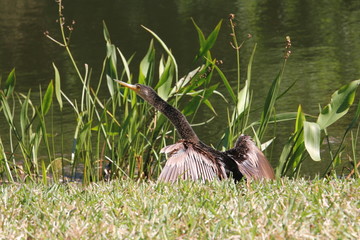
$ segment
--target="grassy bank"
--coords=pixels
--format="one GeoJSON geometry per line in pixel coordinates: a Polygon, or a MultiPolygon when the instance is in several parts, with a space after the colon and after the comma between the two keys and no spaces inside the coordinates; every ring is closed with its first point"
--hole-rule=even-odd
{"type": "Polygon", "coordinates": [[[295,180],[281,179],[283,180],[267,183],[252,183],[250,190],[242,183],[236,185],[228,181],[205,184],[182,182],[175,186],[127,180],[93,184],[84,187],[78,184],[55,185],[15,184],[0,186],[1,196],[0,213],[0,236],[4,239],[74,239],[105,239],[109,238],[152,239],[265,239],[357,239],[360,233],[360,180],[295,180]]]}

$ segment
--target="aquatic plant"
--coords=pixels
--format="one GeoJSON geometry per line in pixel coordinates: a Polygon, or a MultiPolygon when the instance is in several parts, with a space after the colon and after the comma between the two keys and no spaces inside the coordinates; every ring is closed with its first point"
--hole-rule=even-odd
{"type": "Polygon", "coordinates": [[[213,144],[220,150],[231,147],[235,139],[243,133],[253,136],[258,146],[264,149],[275,142],[276,132],[268,130],[269,126],[286,121],[295,121],[295,127],[283,149],[276,170],[277,177],[288,176],[298,177],[305,158],[309,157],[316,161],[321,161],[320,152],[321,142],[325,139],[330,157],[329,166],[323,174],[336,173],[336,168],[342,162],[341,154],[344,150],[344,142],[349,132],[352,140],[352,161],[354,166],[352,175],[359,176],[356,152],[359,127],[360,108],[359,104],[351,122],[345,131],[340,144],[334,152],[331,146],[327,128],[346,114],[355,101],[355,96],[360,80],[352,81],[333,93],[330,103],[322,109],[317,117],[313,117],[303,112],[301,106],[294,112],[276,112],[276,102],[287,93],[289,89],[281,90],[281,83],[285,77],[285,66],[291,54],[291,39],[287,36],[281,67],[274,75],[272,83],[261,109],[260,119],[249,123],[250,115],[255,110],[252,106],[252,67],[256,51],[256,44],[250,42],[248,37],[242,41],[238,40],[233,14],[228,18],[232,39],[231,45],[236,53],[237,69],[237,86],[232,86],[226,75],[221,69],[221,61],[212,56],[211,51],[220,32],[222,21],[219,22],[207,37],[193,19],[193,23],[198,35],[199,49],[194,59],[195,68],[183,77],[179,77],[179,67],[171,50],[156,33],[144,26],[143,27],[152,37],[146,54],[140,62],[137,75],[132,70],[133,56],[127,57],[112,42],[105,22],[103,26],[103,32],[106,43],[106,57],[103,62],[102,70],[96,81],[92,80],[91,68],[87,65],[80,67],[72,54],[70,46],[70,37],[73,30],[73,20],[68,26],[63,16],[62,1],[58,1],[61,40],[56,39],[46,32],[46,37],[65,49],[82,87],[79,99],[70,99],[61,88],[61,77],[65,72],[53,63],[54,77],[50,82],[45,91],[40,87],[40,106],[33,104],[31,90],[26,94],[19,93],[14,90],[16,80],[15,69],[11,71],[0,91],[0,112],[4,115],[6,122],[3,127],[9,130],[10,146],[4,146],[0,137],[0,173],[5,181],[26,180],[47,182],[50,175],[54,181],[74,179],[77,172],[83,172],[83,183],[105,179],[121,178],[140,179],[156,179],[163,166],[164,159],[159,153],[161,148],[176,141],[177,136],[174,127],[161,115],[127,89],[122,89],[112,80],[116,79],[131,83],[136,82],[152,86],[162,98],[180,109],[194,125],[203,125],[216,117],[216,110],[212,103],[215,94],[224,100],[228,115],[225,133],[218,142],[213,144]],[[76,117],[71,154],[64,152],[64,132],[60,126],[60,144],[55,143],[53,117],[59,107],[60,115],[64,108],[71,108],[76,117]],[[248,61],[246,75],[241,77],[241,50],[246,47],[252,49],[248,61]],[[207,107],[214,115],[210,118],[198,123],[193,122],[201,106],[207,107]],[[100,100],[98,93],[104,81],[109,91],[109,97],[105,100],[100,100]],[[225,86],[226,92],[221,92],[217,89],[221,83],[225,86]],[[158,56],[155,49],[159,46],[164,54],[158,56]],[[214,82],[213,75],[218,75],[221,82],[214,82]],[[46,153],[46,158],[39,158],[40,153],[46,153]],[[70,166],[70,173],[64,166],[70,166]],[[316,121],[308,121],[311,117],[316,121]]]}

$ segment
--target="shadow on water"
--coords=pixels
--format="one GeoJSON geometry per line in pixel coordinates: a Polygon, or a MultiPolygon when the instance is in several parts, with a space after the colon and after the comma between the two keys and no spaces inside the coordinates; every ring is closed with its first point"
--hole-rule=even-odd
{"type": "MultiPolygon", "coordinates": [[[[98,77],[106,52],[102,32],[102,19],[107,23],[114,44],[120,48],[127,57],[136,52],[133,62],[137,63],[145,54],[151,36],[139,26],[144,25],[156,32],[171,48],[178,62],[181,76],[193,68],[192,61],[198,47],[196,32],[190,20],[192,16],[205,32],[209,32],[220,19],[227,18],[229,13],[235,13],[240,38],[245,38],[249,32],[253,37],[243,49],[245,67],[253,43],[258,43],[253,69],[254,106],[261,107],[271,82],[276,75],[281,61],[284,37],[290,34],[293,45],[293,53],[287,67],[283,84],[283,90],[296,81],[296,85],[278,104],[277,111],[295,111],[300,103],[308,114],[318,114],[319,104],[323,106],[328,103],[331,94],[342,85],[360,77],[360,2],[356,0],[348,1],[335,1],[325,4],[318,1],[302,1],[298,0],[282,1],[231,1],[227,0],[207,1],[189,1],[137,0],[133,1],[115,0],[103,2],[92,0],[64,1],[66,21],[77,21],[71,40],[71,46],[78,62],[92,67],[94,79],[98,77]]],[[[57,7],[55,1],[2,0],[0,11],[0,71],[4,78],[13,67],[16,67],[17,77],[16,91],[25,93],[31,88],[34,95],[38,94],[40,84],[44,89],[54,74],[51,64],[54,61],[62,73],[62,89],[72,98],[77,98],[81,84],[76,77],[64,49],[45,38],[43,32],[48,31],[55,39],[60,37],[57,22],[57,7]]],[[[224,61],[222,68],[230,79],[236,79],[236,66],[235,53],[229,44],[229,26],[224,23],[214,53],[215,57],[224,61]]],[[[219,99],[218,106],[214,106],[218,114],[214,121],[195,129],[202,139],[208,139],[207,143],[216,145],[216,141],[223,132],[225,118],[227,114],[221,106],[226,103],[219,99]]],[[[74,116],[69,108],[65,108],[61,116],[54,116],[55,125],[61,122],[66,137],[65,142],[71,143],[74,130],[74,116]]],[[[271,160],[275,166],[282,147],[293,128],[294,123],[276,125],[278,134],[277,141],[271,160]]],[[[305,175],[314,176],[327,162],[319,164],[309,161],[303,171],[305,175]]],[[[333,136],[342,136],[344,128],[348,125],[350,118],[344,118],[339,124],[329,130],[333,136]]],[[[202,118],[209,119],[212,113],[206,109],[200,109],[198,123],[202,118]]],[[[8,129],[0,129],[1,138],[6,147],[9,133],[8,129]]],[[[100,96],[108,96],[108,91],[105,86],[101,91],[100,96]]],[[[64,147],[64,152],[71,152],[72,143],[64,147]]],[[[132,64],[133,72],[137,72],[137,64],[132,64]]],[[[255,112],[253,116],[255,120],[261,112],[255,112]]],[[[1,114],[0,121],[4,120],[1,114]]]]}

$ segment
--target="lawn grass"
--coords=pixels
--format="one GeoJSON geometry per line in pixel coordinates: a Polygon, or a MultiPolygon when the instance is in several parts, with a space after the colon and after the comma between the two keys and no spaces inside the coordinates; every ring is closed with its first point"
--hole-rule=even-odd
{"type": "Polygon", "coordinates": [[[252,182],[249,189],[244,182],[237,184],[228,181],[205,183],[183,182],[173,185],[127,180],[95,183],[85,186],[75,183],[50,185],[20,184],[1,185],[0,222],[0,239],[176,239],[358,239],[360,232],[360,179],[344,180],[295,180],[283,179],[272,182],[252,182]]]}

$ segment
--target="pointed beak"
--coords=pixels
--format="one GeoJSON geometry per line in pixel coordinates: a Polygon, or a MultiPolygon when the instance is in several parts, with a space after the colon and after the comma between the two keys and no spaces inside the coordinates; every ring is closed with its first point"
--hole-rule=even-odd
{"type": "Polygon", "coordinates": [[[127,83],[119,80],[114,79],[114,81],[125,87],[126,87],[136,92],[138,92],[138,87],[137,89],[136,85],[130,84],[127,83]]]}

